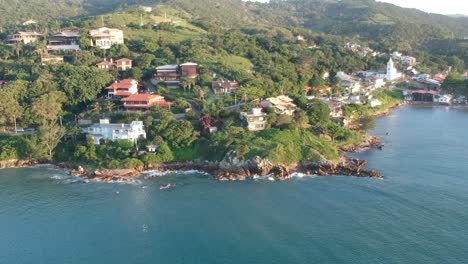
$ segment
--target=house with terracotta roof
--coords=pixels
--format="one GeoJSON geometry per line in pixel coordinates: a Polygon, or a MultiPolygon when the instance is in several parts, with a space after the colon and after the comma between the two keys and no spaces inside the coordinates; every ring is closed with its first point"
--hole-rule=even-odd
{"type": "Polygon", "coordinates": [[[131,95],[139,93],[138,92],[138,81],[131,79],[125,79],[119,82],[116,82],[107,87],[106,89],[108,92],[108,98],[121,97],[127,97],[131,95]]]}
{"type": "Polygon", "coordinates": [[[108,70],[108,71],[112,70],[125,71],[130,70],[132,67],[132,60],[127,58],[122,58],[115,61],[111,58],[110,60],[105,59],[102,61],[96,64],[96,66],[100,69],[108,70]]]}
{"type": "Polygon", "coordinates": [[[122,58],[115,61],[115,67],[116,67],[118,71],[126,71],[132,69],[132,60],[128,58],[122,58]]]}
{"type": "Polygon", "coordinates": [[[166,101],[164,97],[158,94],[134,94],[129,96],[122,99],[123,104],[126,111],[148,111],[151,107],[156,106],[161,108],[170,109],[173,103],[166,101]]]}

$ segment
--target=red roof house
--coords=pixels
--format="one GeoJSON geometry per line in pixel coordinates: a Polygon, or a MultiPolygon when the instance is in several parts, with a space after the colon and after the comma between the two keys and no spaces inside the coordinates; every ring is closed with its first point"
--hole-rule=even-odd
{"type": "Polygon", "coordinates": [[[172,103],[165,100],[164,97],[158,94],[134,94],[120,100],[123,102],[125,110],[130,111],[145,111],[150,109],[151,107],[156,106],[163,108],[170,109],[172,103]]]}

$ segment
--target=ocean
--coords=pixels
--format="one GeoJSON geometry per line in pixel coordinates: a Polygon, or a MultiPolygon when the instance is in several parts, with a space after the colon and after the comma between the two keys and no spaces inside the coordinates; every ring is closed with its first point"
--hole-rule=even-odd
{"type": "Polygon", "coordinates": [[[384,180],[352,177],[298,177],[284,182],[275,182],[264,179],[240,182],[218,182],[200,173],[170,173],[161,177],[149,178],[142,177],[130,184],[81,183],[61,170],[44,167],[0,170],[0,263],[45,263],[50,264],[101,263],[354,263],[468,263],[468,110],[461,108],[422,106],[411,106],[397,109],[387,116],[379,119],[374,134],[381,136],[386,147],[382,150],[370,150],[352,155],[368,160],[368,167],[384,173],[384,180]],[[176,185],[165,191],[158,188],[168,183],[176,185]]]}

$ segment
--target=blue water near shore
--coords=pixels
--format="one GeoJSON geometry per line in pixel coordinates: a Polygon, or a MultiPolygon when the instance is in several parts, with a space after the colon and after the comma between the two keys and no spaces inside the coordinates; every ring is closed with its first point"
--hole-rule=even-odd
{"type": "Polygon", "coordinates": [[[201,174],[173,174],[153,179],[140,179],[133,184],[79,183],[61,171],[44,168],[32,168],[0,170],[0,263],[69,263],[354,263],[468,263],[468,110],[439,107],[405,107],[394,111],[388,116],[380,119],[374,134],[382,136],[386,146],[383,151],[373,150],[355,155],[369,161],[369,166],[384,173],[386,178],[382,180],[348,177],[304,177],[282,182],[263,180],[229,183],[216,182],[201,174]],[[161,192],[158,187],[170,182],[176,184],[175,188],[161,192]]]}

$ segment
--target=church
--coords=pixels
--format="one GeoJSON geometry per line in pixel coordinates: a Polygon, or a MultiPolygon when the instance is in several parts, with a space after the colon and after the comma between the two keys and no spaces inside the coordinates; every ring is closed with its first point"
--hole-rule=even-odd
{"type": "Polygon", "coordinates": [[[395,67],[392,59],[390,58],[387,64],[387,71],[385,77],[386,80],[389,81],[393,81],[393,80],[401,78],[401,73],[398,73],[396,68],[395,67]]]}

